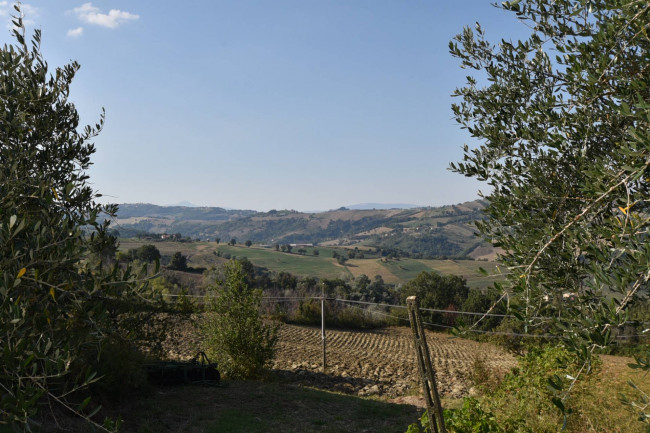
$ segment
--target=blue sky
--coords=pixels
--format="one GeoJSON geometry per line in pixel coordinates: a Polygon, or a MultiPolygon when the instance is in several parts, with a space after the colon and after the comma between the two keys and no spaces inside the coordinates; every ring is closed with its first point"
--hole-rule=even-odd
{"type": "MultiPolygon", "coordinates": [[[[76,59],[82,66],[73,83],[71,97],[85,123],[95,123],[103,106],[106,110],[106,126],[95,142],[98,148],[90,174],[93,185],[109,202],[171,204],[186,200],[200,205],[263,210],[273,209],[322,210],[363,202],[406,203],[435,206],[473,200],[483,185],[448,171],[449,162],[461,159],[463,143],[476,144],[452,119],[450,93],[464,82],[466,73],[448,53],[448,41],[465,26],[479,21],[493,41],[523,37],[525,29],[509,14],[491,6],[488,1],[284,0],[93,1],[39,0],[23,3],[28,25],[42,28],[43,52],[52,68],[76,59]]],[[[7,29],[11,2],[0,1],[1,29],[7,29]]],[[[0,31],[2,43],[11,42],[8,30],[0,31]]]]}

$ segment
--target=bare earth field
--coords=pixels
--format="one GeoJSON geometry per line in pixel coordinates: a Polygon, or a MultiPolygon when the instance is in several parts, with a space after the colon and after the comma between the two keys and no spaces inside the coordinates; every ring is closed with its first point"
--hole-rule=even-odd
{"type": "MultiPolygon", "coordinates": [[[[381,395],[396,397],[418,392],[418,371],[413,347],[411,330],[407,328],[390,328],[378,331],[327,331],[327,373],[322,375],[322,343],[319,329],[286,325],[281,328],[277,357],[273,368],[280,372],[289,372],[293,375],[304,376],[306,381],[327,389],[361,395],[381,395]]],[[[504,374],[515,365],[514,358],[492,345],[454,338],[446,334],[426,332],[432,361],[437,374],[439,390],[444,397],[458,398],[467,395],[471,384],[467,376],[476,357],[484,358],[490,367],[500,375],[504,374]]]]}
{"type": "MultiPolygon", "coordinates": [[[[376,331],[326,330],[327,370],[322,372],[322,344],[320,328],[284,324],[280,328],[276,359],[273,365],[274,374],[290,382],[311,386],[322,389],[363,396],[384,396],[388,398],[395,398],[419,393],[418,374],[410,329],[399,327],[389,328],[376,331]]],[[[452,337],[447,334],[427,332],[427,338],[433,364],[437,374],[439,390],[443,397],[459,398],[468,394],[471,384],[468,375],[476,358],[483,359],[496,375],[502,376],[516,364],[514,358],[496,346],[452,337]]],[[[183,336],[183,347],[169,347],[170,356],[180,358],[192,356],[201,341],[195,336],[183,336]]]]}

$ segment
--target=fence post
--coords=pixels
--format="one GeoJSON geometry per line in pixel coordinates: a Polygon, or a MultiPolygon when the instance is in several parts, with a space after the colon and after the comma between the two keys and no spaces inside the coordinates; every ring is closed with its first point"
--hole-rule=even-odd
{"type": "Polygon", "coordinates": [[[431,432],[440,433],[447,433],[444,422],[443,412],[437,387],[435,372],[432,366],[425,334],[423,328],[421,314],[419,308],[419,304],[416,296],[409,296],[407,300],[409,318],[412,331],[418,366],[420,372],[431,432]]]}
{"type": "Polygon", "coordinates": [[[321,305],[322,333],[321,335],[322,339],[322,352],[323,350],[322,357],[323,373],[326,373],[326,346],[325,323],[325,311],[324,307],[325,295],[325,285],[322,283],[321,305]]]}

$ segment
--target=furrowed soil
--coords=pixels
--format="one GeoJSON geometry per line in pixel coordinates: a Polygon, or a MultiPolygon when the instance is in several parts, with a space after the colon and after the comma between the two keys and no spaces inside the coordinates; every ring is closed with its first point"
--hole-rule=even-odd
{"type": "MultiPolygon", "coordinates": [[[[355,331],[327,330],[326,335],[327,372],[322,375],[322,342],[320,329],[286,325],[281,328],[277,357],[273,369],[288,377],[303,377],[302,381],[317,387],[364,396],[371,395],[401,396],[419,392],[419,379],[411,330],[407,328],[392,328],[376,331],[355,331]]],[[[458,398],[468,394],[471,384],[468,375],[476,358],[484,359],[495,374],[502,376],[515,365],[514,358],[491,345],[455,338],[445,334],[426,332],[433,366],[436,372],[439,390],[443,397],[458,398]]]]}
{"type": "MultiPolygon", "coordinates": [[[[326,349],[327,367],[324,373],[322,367],[322,341],[320,328],[284,324],[280,327],[276,358],[272,367],[273,375],[284,381],[306,385],[321,389],[362,396],[383,396],[389,399],[419,394],[419,378],[410,328],[395,327],[371,331],[326,330],[326,349]]],[[[496,376],[503,377],[516,363],[512,356],[493,345],[453,337],[449,335],[426,331],[431,358],[437,376],[438,388],[443,397],[459,398],[468,394],[472,385],[469,374],[475,361],[480,358],[496,376]]],[[[181,327],[175,341],[182,341],[181,345],[173,346],[171,338],[168,345],[170,357],[183,359],[193,356],[200,347],[199,333],[191,328],[181,327]]]]}

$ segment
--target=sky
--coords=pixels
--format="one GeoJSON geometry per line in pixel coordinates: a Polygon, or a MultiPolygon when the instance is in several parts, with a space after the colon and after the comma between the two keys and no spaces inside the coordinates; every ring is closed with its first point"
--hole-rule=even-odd
{"type": "MultiPolygon", "coordinates": [[[[450,162],[462,160],[462,146],[478,144],[452,119],[453,90],[463,85],[468,74],[448,52],[449,41],[465,27],[480,21],[490,40],[524,38],[526,29],[510,14],[482,0],[439,1],[435,0],[188,0],[184,1],[100,0],[91,2],[64,0],[35,0],[22,3],[28,30],[42,29],[42,51],[52,70],[74,60],[82,65],[71,86],[70,100],[76,104],[83,124],[95,124],[103,107],[106,111],[106,126],[97,138],[89,180],[105,202],[171,204],[186,201],[199,205],[266,211],[271,209],[324,210],[360,203],[407,203],[425,206],[437,206],[473,200],[488,186],[447,170],[450,162]]],[[[0,44],[13,43],[10,33],[11,1],[0,1],[0,44]]]]}

